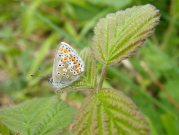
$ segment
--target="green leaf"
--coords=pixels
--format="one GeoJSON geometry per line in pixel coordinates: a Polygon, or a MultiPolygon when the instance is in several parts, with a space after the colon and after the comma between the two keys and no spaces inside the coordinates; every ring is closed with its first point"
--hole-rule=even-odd
{"type": "Polygon", "coordinates": [[[107,0],[87,0],[90,2],[94,4],[97,4],[101,6],[111,6],[119,9],[120,8],[121,8],[131,3],[133,1],[131,0],[127,0],[123,1],[119,0],[109,0],[111,1],[107,0]]]}
{"type": "Polygon", "coordinates": [[[61,132],[65,128],[69,125],[72,120],[74,112],[74,110],[63,102],[57,99],[58,98],[54,96],[52,97],[42,98],[38,98],[27,101],[16,106],[0,110],[0,121],[5,125],[12,131],[15,133],[19,133],[23,135],[55,135],[61,132]]]}
{"type": "Polygon", "coordinates": [[[141,6],[135,6],[131,8],[129,8],[123,11],[119,11],[115,13],[108,14],[105,18],[100,19],[96,26],[94,30],[95,34],[93,40],[93,50],[95,57],[96,55],[97,60],[104,64],[113,64],[127,58],[133,54],[137,48],[143,44],[147,37],[149,37],[153,32],[156,25],[158,24],[159,20],[159,11],[153,6],[149,4],[141,6]]]}
{"type": "Polygon", "coordinates": [[[21,21],[22,19],[21,26],[23,31],[25,35],[27,35],[31,34],[31,32],[35,29],[37,21],[34,17],[35,12],[40,5],[45,1],[42,0],[38,0],[31,2],[31,4],[30,5],[26,7],[22,4],[21,3],[21,8],[23,9],[22,11],[23,15],[22,13],[22,17],[21,21]]]}
{"type": "Polygon", "coordinates": [[[91,88],[95,88],[96,87],[97,77],[97,71],[96,62],[95,58],[94,58],[90,48],[86,48],[82,50],[80,54],[80,55],[84,61],[85,63],[85,71],[82,79],[75,84],[75,86],[79,86],[78,87],[82,86],[83,88],[83,86],[87,87],[86,86],[91,88]]]}
{"type": "Polygon", "coordinates": [[[133,102],[121,92],[110,89],[104,89],[99,92],[99,93],[89,97],[86,99],[82,106],[78,116],[73,126],[73,130],[75,134],[76,135],[120,135],[118,134],[125,135],[148,135],[149,133],[149,127],[144,117],[133,102]]]}
{"type": "Polygon", "coordinates": [[[10,135],[9,129],[4,125],[0,123],[0,135],[10,135]]]}
{"type": "Polygon", "coordinates": [[[167,113],[163,115],[162,114],[161,121],[162,119],[162,124],[163,124],[167,133],[167,135],[177,135],[179,132],[179,127],[178,129],[179,121],[179,117],[177,116],[172,115],[172,113],[167,113]]]}
{"type": "Polygon", "coordinates": [[[173,76],[173,78],[167,81],[165,85],[165,86],[168,91],[167,91],[176,101],[177,102],[179,103],[179,88],[178,81],[179,83],[179,78],[174,78],[173,76]]]}
{"type": "Polygon", "coordinates": [[[149,118],[147,118],[147,120],[149,124],[151,132],[151,135],[159,135],[157,132],[157,130],[155,126],[149,118]]]}

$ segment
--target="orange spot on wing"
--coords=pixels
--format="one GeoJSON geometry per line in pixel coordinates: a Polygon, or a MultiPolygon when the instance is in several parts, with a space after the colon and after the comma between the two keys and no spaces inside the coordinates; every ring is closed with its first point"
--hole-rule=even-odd
{"type": "Polygon", "coordinates": [[[80,69],[77,69],[77,73],[79,74],[80,73],[80,69]]]}
{"type": "Polygon", "coordinates": [[[67,50],[66,49],[63,50],[66,54],[67,50]]]}
{"type": "Polygon", "coordinates": [[[62,59],[66,61],[67,59],[67,57],[65,57],[62,59]]]}
{"type": "Polygon", "coordinates": [[[74,57],[71,58],[73,62],[75,59],[74,57]]]}
{"type": "Polygon", "coordinates": [[[59,51],[63,51],[63,48],[60,48],[59,51]]]}
{"type": "Polygon", "coordinates": [[[72,62],[75,64],[77,64],[77,61],[72,62]]]}
{"type": "Polygon", "coordinates": [[[80,64],[77,63],[77,68],[80,68],[80,64]]]}

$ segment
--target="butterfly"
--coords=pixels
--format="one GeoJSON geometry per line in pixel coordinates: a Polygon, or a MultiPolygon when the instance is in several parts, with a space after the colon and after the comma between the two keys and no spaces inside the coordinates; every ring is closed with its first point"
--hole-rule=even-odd
{"type": "Polygon", "coordinates": [[[61,42],[58,46],[57,50],[56,51],[54,60],[53,64],[53,68],[52,77],[49,81],[55,88],[60,89],[70,85],[74,82],[78,80],[84,71],[85,66],[83,61],[79,55],[75,50],[74,48],[73,48],[68,44],[64,42],[61,42]]]}

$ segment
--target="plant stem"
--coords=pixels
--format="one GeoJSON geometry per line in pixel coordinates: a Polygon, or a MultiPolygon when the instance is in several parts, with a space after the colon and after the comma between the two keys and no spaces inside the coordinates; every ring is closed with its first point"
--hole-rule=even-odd
{"type": "Polygon", "coordinates": [[[168,91],[170,91],[166,89],[163,85],[156,77],[150,69],[146,64],[147,63],[142,62],[141,65],[143,68],[151,78],[151,79],[160,89],[165,95],[167,99],[169,102],[170,103],[173,105],[178,109],[179,109],[179,103],[172,97],[168,91]]]}
{"type": "Polygon", "coordinates": [[[101,77],[96,90],[98,90],[95,92],[97,92],[102,88],[103,82],[105,78],[106,74],[107,65],[103,65],[101,75],[101,77]]]}
{"type": "Polygon", "coordinates": [[[171,16],[168,28],[167,28],[163,37],[163,41],[161,45],[162,49],[167,49],[167,46],[172,34],[175,29],[175,23],[177,20],[179,14],[177,13],[176,12],[176,4],[175,0],[171,0],[170,11],[170,16],[171,16]]]}

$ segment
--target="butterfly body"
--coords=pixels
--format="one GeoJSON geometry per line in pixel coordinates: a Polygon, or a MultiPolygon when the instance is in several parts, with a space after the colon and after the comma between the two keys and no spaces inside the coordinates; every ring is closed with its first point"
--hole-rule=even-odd
{"type": "Polygon", "coordinates": [[[83,61],[76,51],[68,44],[64,42],[61,42],[57,49],[54,60],[53,67],[52,77],[50,80],[50,81],[55,88],[62,88],[68,86],[77,80],[78,80],[81,75],[84,71],[84,63],[83,61]]]}

